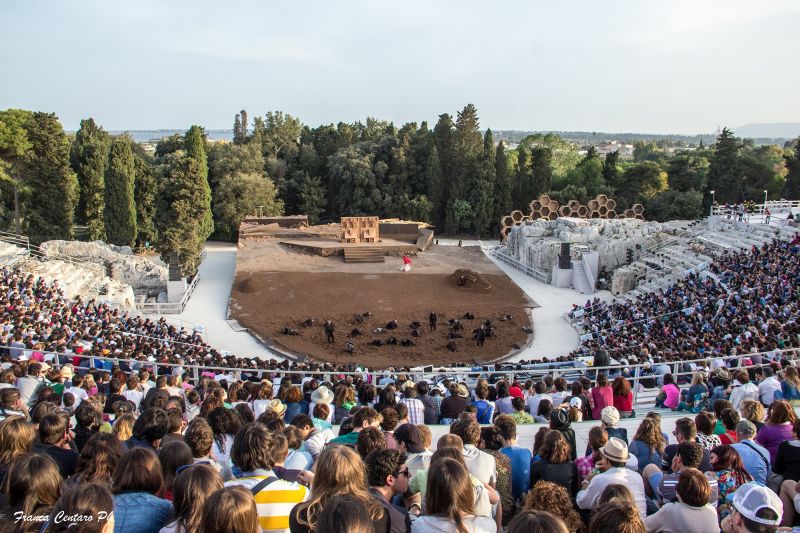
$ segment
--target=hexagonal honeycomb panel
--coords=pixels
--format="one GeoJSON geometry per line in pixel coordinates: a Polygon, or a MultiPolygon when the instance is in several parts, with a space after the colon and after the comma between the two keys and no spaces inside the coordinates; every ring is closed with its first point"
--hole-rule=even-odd
{"type": "Polygon", "coordinates": [[[523,218],[525,216],[522,212],[518,210],[514,210],[510,215],[514,221],[515,222],[520,222],[523,218]]]}
{"type": "Polygon", "coordinates": [[[616,201],[613,199],[608,199],[606,203],[606,207],[610,210],[615,210],[616,206],[616,201]]]}
{"type": "Polygon", "coordinates": [[[632,207],[633,210],[635,214],[640,215],[642,215],[644,210],[642,205],[640,204],[634,204],[632,207]]]}
{"type": "Polygon", "coordinates": [[[578,216],[582,218],[584,218],[588,217],[589,212],[589,208],[588,207],[584,205],[580,205],[577,211],[578,216]]]}

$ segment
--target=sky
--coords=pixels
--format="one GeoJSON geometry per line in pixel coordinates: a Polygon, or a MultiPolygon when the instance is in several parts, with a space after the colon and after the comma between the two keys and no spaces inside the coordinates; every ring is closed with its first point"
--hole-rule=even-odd
{"type": "Polygon", "coordinates": [[[0,109],[17,108],[56,112],[67,130],[77,129],[81,119],[91,116],[107,130],[184,129],[195,123],[210,129],[231,129],[235,113],[245,108],[251,118],[279,109],[312,126],[374,117],[400,124],[411,121],[435,123],[440,113],[454,114],[469,102],[477,107],[482,127],[498,130],[567,130],[647,133],[713,133],[718,127],[770,122],[799,122],[797,51],[800,47],[800,3],[795,0],[605,0],[538,1],[416,0],[308,0],[285,2],[262,0],[134,0],[3,0],[0,4],[4,49],[0,56],[0,109]]]}

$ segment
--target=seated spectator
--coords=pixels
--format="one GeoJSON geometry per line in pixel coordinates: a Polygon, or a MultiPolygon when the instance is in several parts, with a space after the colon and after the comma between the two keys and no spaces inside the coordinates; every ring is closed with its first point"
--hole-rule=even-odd
{"type": "Polygon", "coordinates": [[[613,501],[603,506],[599,507],[592,517],[588,529],[588,533],[645,533],[646,531],[642,517],[642,513],[634,506],[616,501],[613,501]]]}
{"type": "Polygon", "coordinates": [[[203,511],[208,498],[216,491],[223,487],[223,482],[217,470],[210,465],[198,464],[183,469],[178,475],[174,483],[173,492],[174,520],[162,528],[158,533],[175,533],[199,531],[203,511]]]}
{"type": "Polygon", "coordinates": [[[737,442],[736,429],[735,429],[740,419],[739,413],[734,408],[727,408],[721,412],[721,419],[726,432],[719,435],[721,443],[724,445],[729,445],[737,442]]]}
{"type": "Polygon", "coordinates": [[[689,388],[681,392],[682,401],[679,408],[690,410],[695,413],[699,411],[699,407],[703,400],[708,395],[709,391],[705,381],[705,375],[701,372],[694,372],[689,388]]]}
{"type": "Polygon", "coordinates": [[[645,418],[641,422],[634,438],[631,442],[629,448],[629,452],[636,456],[638,463],[638,470],[641,474],[647,465],[652,464],[656,465],[660,469],[662,462],[662,454],[666,446],[666,442],[659,429],[657,422],[650,418],[645,418]]]}
{"type": "Polygon", "coordinates": [[[392,506],[391,502],[396,496],[405,494],[408,490],[410,473],[405,463],[405,452],[387,449],[373,451],[366,459],[367,474],[369,485],[369,490],[380,502],[389,516],[391,532],[410,532],[411,523],[408,511],[404,507],[392,506]]]}
{"type": "Polygon", "coordinates": [[[383,449],[388,449],[386,436],[379,428],[373,427],[366,427],[359,433],[356,445],[356,450],[361,458],[364,459],[371,453],[376,450],[383,449]]]}
{"type": "Polygon", "coordinates": [[[769,367],[762,367],[758,372],[759,380],[758,385],[760,400],[764,405],[769,406],[773,403],[775,399],[780,399],[775,397],[776,392],[782,395],[781,388],[781,383],[775,375],[773,369],[769,367]]]}
{"type": "Polygon", "coordinates": [[[161,491],[163,483],[162,471],[158,459],[153,451],[148,448],[137,447],[128,451],[119,461],[112,477],[112,492],[114,496],[114,525],[115,533],[139,533],[157,531],[167,523],[172,513],[171,503],[155,495],[161,491]]]}
{"type": "Polygon", "coordinates": [[[696,440],[703,448],[710,451],[713,448],[722,444],[718,435],[714,434],[714,430],[716,423],[716,418],[712,412],[702,411],[696,415],[694,420],[697,431],[697,435],[696,440]]]}
{"type": "MultiPolygon", "coordinates": [[[[495,489],[499,496],[503,512],[503,522],[507,523],[514,515],[516,499],[513,493],[512,462],[511,458],[502,452],[503,442],[500,429],[496,426],[481,427],[480,449],[495,458],[497,473],[495,489]]],[[[527,463],[521,467],[529,476],[530,462],[530,457],[527,463]]],[[[500,415],[497,419],[508,418],[508,415],[500,415]]],[[[525,482],[526,486],[528,482],[526,478],[525,482]]]]}
{"type": "Polygon", "coordinates": [[[512,406],[514,410],[512,416],[515,423],[520,424],[532,424],[534,420],[532,416],[524,411],[525,407],[525,401],[521,397],[516,397],[512,399],[512,406]]]}
{"type": "Polygon", "coordinates": [[[602,410],[607,406],[614,406],[613,390],[612,385],[608,383],[608,379],[605,372],[599,372],[596,379],[596,386],[591,389],[590,394],[593,402],[592,413],[592,419],[596,420],[600,420],[602,415],[602,410]]]}
{"type": "Polygon", "coordinates": [[[284,435],[287,439],[289,451],[285,461],[285,467],[288,469],[305,470],[310,469],[313,462],[311,455],[307,452],[303,450],[303,440],[300,430],[293,425],[285,426],[284,435]]]}
{"type": "Polygon", "coordinates": [[[370,426],[379,427],[383,419],[382,415],[373,409],[368,407],[362,407],[357,411],[353,417],[353,430],[349,433],[337,437],[331,440],[329,444],[337,444],[346,445],[351,447],[355,447],[358,437],[358,433],[363,429],[370,426]]]}
{"type": "Polygon", "coordinates": [[[662,407],[671,409],[675,409],[678,407],[680,400],[680,391],[675,384],[672,374],[668,373],[663,376],[663,386],[656,400],[656,407],[662,407]]]}
{"type": "Polygon", "coordinates": [[[381,419],[380,423],[380,427],[384,434],[386,439],[388,449],[397,449],[398,445],[396,440],[394,437],[394,430],[397,426],[399,422],[399,414],[395,408],[387,407],[380,412],[381,419]]]}
{"type": "Polygon", "coordinates": [[[185,467],[194,464],[192,452],[188,445],[182,441],[174,441],[162,447],[158,453],[159,462],[161,466],[163,481],[160,496],[171,502],[173,499],[173,488],[175,480],[180,470],[185,467]]]}
{"type": "Polygon", "coordinates": [[[577,470],[574,461],[570,461],[569,446],[559,431],[551,431],[546,435],[544,443],[540,451],[541,460],[533,462],[530,468],[530,486],[541,480],[553,482],[562,485],[570,492],[570,496],[574,497],[578,492],[580,485],[577,470]]]}
{"type": "Polygon", "coordinates": [[[584,480],[595,466],[595,461],[600,458],[600,449],[608,442],[608,433],[600,426],[595,426],[590,430],[588,440],[591,453],[582,457],[577,458],[575,462],[576,468],[578,472],[579,482],[584,480]]]}
{"type": "MultiPolygon", "coordinates": [[[[407,454],[405,463],[411,476],[419,470],[428,468],[432,453],[426,449],[423,433],[421,426],[417,426],[409,423],[399,426],[396,430],[394,435],[398,443],[399,449],[407,454]]],[[[363,456],[359,448],[359,454],[363,456]]]]}
{"type": "MultiPolygon", "coordinates": [[[[309,533],[316,530],[320,515],[327,505],[341,496],[346,495],[359,501],[367,508],[373,523],[374,531],[382,533],[388,533],[390,529],[390,518],[380,501],[368,492],[366,470],[364,463],[352,448],[345,446],[329,446],[321,453],[316,465],[316,469],[310,495],[290,510],[289,523],[291,533],[309,533]]],[[[262,528],[271,529],[265,526],[262,520],[262,528]]]]}
{"type": "MultiPolygon", "coordinates": [[[[671,469],[672,461],[676,454],[679,444],[685,442],[696,442],[697,432],[693,419],[683,417],[675,421],[675,430],[672,435],[676,438],[678,444],[671,444],[666,447],[662,456],[662,470],[668,473],[671,469]]],[[[710,450],[702,449],[702,459],[700,464],[694,467],[704,472],[711,470],[710,455],[710,450]]]]}
{"type": "Polygon", "coordinates": [[[59,412],[45,416],[40,422],[38,430],[39,441],[33,447],[34,452],[48,455],[56,462],[63,478],[66,479],[74,473],[79,455],[71,449],[70,444],[72,437],[69,427],[69,418],[64,412],[59,412]]]}
{"type": "Polygon", "coordinates": [[[731,513],[731,505],[727,495],[734,493],[739,487],[752,480],[752,476],[745,470],[740,457],[730,445],[722,445],[711,450],[711,460],[712,470],[709,474],[713,475],[716,479],[718,483],[718,515],[721,521],[731,513]]]}
{"type": "MultiPolygon", "coordinates": [[[[63,480],[55,461],[48,455],[34,453],[23,456],[14,462],[9,469],[4,485],[6,490],[6,501],[0,512],[0,523],[8,524],[21,524],[15,515],[19,513],[27,517],[47,516],[62,493],[63,480]]],[[[30,531],[21,527],[17,531],[30,531]]],[[[33,531],[38,531],[40,523],[33,531]]]]}
{"type": "MultiPolygon", "coordinates": [[[[286,531],[289,527],[290,520],[288,512],[290,505],[306,501],[308,497],[308,489],[298,483],[280,480],[272,470],[275,463],[273,452],[275,445],[275,436],[259,423],[253,423],[245,426],[236,434],[231,451],[231,458],[234,464],[242,473],[241,477],[225,482],[226,487],[240,485],[251,491],[257,507],[259,521],[264,531],[286,531]]],[[[318,468],[315,485],[320,473],[318,468]]]]}
{"type": "MultiPolygon", "coordinates": [[[[230,451],[233,445],[234,437],[242,427],[242,422],[236,411],[222,407],[217,407],[208,413],[207,420],[214,434],[211,455],[215,460],[221,464],[229,466],[231,465],[230,451]]],[[[277,418],[281,418],[280,414],[277,418]]]]}
{"type": "Polygon", "coordinates": [[[333,407],[334,407],[334,418],[333,422],[336,424],[341,424],[344,418],[349,417],[352,409],[356,406],[356,401],[355,392],[353,388],[349,386],[341,385],[336,388],[334,395],[333,407]]]}
{"type": "Polygon", "coordinates": [[[768,450],[764,448],[753,440],[756,434],[756,427],[751,421],[744,419],[739,422],[736,427],[737,437],[737,442],[731,445],[739,455],[746,471],[752,476],[754,481],[766,485],[768,477],[771,471],[771,463],[768,450]]]}
{"type": "Polygon", "coordinates": [[[781,387],[782,399],[789,402],[792,407],[800,407],[800,379],[797,368],[793,366],[788,366],[783,371],[783,378],[781,382],[781,387]]]}
{"type": "Polygon", "coordinates": [[[716,531],[718,527],[716,510],[709,503],[711,490],[708,480],[705,475],[695,468],[684,468],[680,472],[676,488],[677,502],[673,503],[667,503],[659,509],[659,511],[645,519],[645,526],[648,532],[681,533],[703,533],[716,531]]]}
{"type": "Polygon", "coordinates": [[[630,382],[622,376],[617,376],[612,383],[613,397],[613,405],[618,411],[620,418],[629,418],[634,416],[633,405],[633,394],[631,390],[630,382]]]}
{"type": "Polygon", "coordinates": [[[609,438],[614,437],[618,438],[627,444],[628,442],[627,430],[624,428],[620,428],[616,427],[621,417],[620,411],[615,406],[608,406],[601,411],[601,426],[605,429],[608,434],[609,438]]]}
{"type": "Polygon", "coordinates": [[[314,423],[313,419],[306,415],[297,415],[292,421],[292,425],[298,428],[304,441],[304,449],[311,455],[312,459],[316,460],[326,444],[336,437],[331,429],[318,429],[314,423]]]}
{"type": "Polygon", "coordinates": [[[451,433],[460,437],[463,443],[463,454],[466,465],[469,472],[483,483],[494,486],[497,478],[496,463],[494,457],[487,453],[478,449],[477,446],[480,440],[480,425],[473,419],[463,419],[454,423],[450,429],[451,433]]]}
{"type": "Polygon", "coordinates": [[[102,422],[102,412],[91,402],[87,401],[80,404],[75,411],[74,414],[76,421],[76,426],[74,432],[74,442],[79,453],[90,437],[97,433],[102,422]]]}
{"type": "MultiPolygon", "coordinates": [[[[657,506],[676,500],[676,489],[681,472],[687,468],[697,468],[701,463],[705,450],[696,442],[683,441],[677,447],[676,452],[671,460],[670,472],[665,473],[655,465],[649,465],[643,472],[646,493],[657,506]]],[[[711,503],[715,508],[719,497],[719,490],[716,476],[708,476],[711,495],[711,503]]]]}
{"type": "Polygon", "coordinates": [[[27,418],[29,414],[28,409],[24,402],[22,401],[19,390],[12,387],[0,389],[0,421],[12,416],[20,416],[27,418]]]}
{"type": "Polygon", "coordinates": [[[746,370],[741,370],[735,373],[735,378],[728,390],[730,397],[730,401],[734,409],[739,410],[744,400],[750,400],[759,401],[759,391],[758,386],[750,381],[749,375],[746,370]]]}
{"type": "Polygon", "coordinates": [[[266,383],[262,382],[256,397],[252,403],[252,408],[256,419],[269,408],[268,407],[273,395],[273,387],[271,383],[267,382],[266,383]]]}
{"type": "Polygon", "coordinates": [[[777,531],[778,527],[782,523],[783,505],[774,492],[754,482],[750,482],[741,486],[733,496],[730,515],[721,522],[721,529],[726,533],[745,533],[749,532],[770,533],[777,531]]]}
{"type": "Polygon", "coordinates": [[[475,533],[496,533],[497,525],[491,518],[475,516],[474,507],[473,489],[466,468],[456,460],[450,459],[443,459],[432,463],[426,494],[424,514],[416,519],[412,526],[412,533],[427,533],[431,531],[448,532],[456,533],[466,530],[475,533]]]}
{"type": "Polygon", "coordinates": [[[161,443],[161,439],[166,435],[169,429],[169,421],[166,412],[160,408],[151,408],[144,411],[136,420],[133,426],[131,438],[124,442],[129,449],[136,447],[143,447],[154,451],[158,450],[161,443]]]}
{"type": "Polygon", "coordinates": [[[641,475],[624,467],[629,457],[627,446],[625,442],[615,437],[611,437],[608,442],[601,450],[602,457],[597,466],[601,472],[595,476],[592,472],[582,483],[576,497],[576,502],[579,508],[595,510],[597,506],[597,500],[608,484],[619,483],[627,486],[634,496],[638,512],[641,517],[646,516],[646,499],[644,486],[641,475]]]}
{"type": "MultiPolygon", "coordinates": [[[[465,410],[468,404],[469,392],[466,386],[462,382],[454,385],[453,393],[441,402],[441,411],[440,424],[449,424],[456,420],[460,414],[465,410]]],[[[507,396],[509,409],[511,411],[510,396],[507,396]]],[[[500,412],[498,406],[498,412],[500,412]]]]}
{"type": "MultiPolygon", "coordinates": [[[[532,385],[532,390],[529,391],[529,395],[526,401],[526,407],[528,412],[535,417],[536,417],[539,412],[539,407],[542,400],[548,400],[552,407],[552,399],[549,394],[545,394],[546,386],[543,381],[539,381],[532,385]]],[[[550,420],[548,418],[541,422],[546,423],[550,420]]]]}
{"type": "Polygon", "coordinates": [[[209,496],[204,507],[198,531],[205,533],[260,533],[263,527],[259,525],[259,518],[256,505],[251,494],[246,488],[238,486],[220,488],[209,496]]]}
{"type": "Polygon", "coordinates": [[[166,410],[168,421],[168,431],[161,440],[161,447],[173,441],[183,441],[183,436],[184,424],[183,415],[180,409],[173,407],[166,410]]]}
{"type": "Polygon", "coordinates": [[[765,413],[763,404],[761,402],[752,400],[743,400],[740,412],[742,418],[748,420],[753,423],[758,431],[765,425],[765,413]]]}
{"type": "Polygon", "coordinates": [[[495,421],[495,426],[498,430],[502,441],[502,448],[499,450],[510,459],[513,497],[515,501],[522,497],[528,491],[530,484],[530,471],[532,459],[532,455],[530,451],[518,445],[516,424],[509,417],[501,415],[495,421]]]}
{"type": "Polygon", "coordinates": [[[723,422],[721,417],[724,410],[729,409],[733,409],[732,405],[729,401],[725,400],[716,400],[713,405],[713,411],[716,418],[716,423],[714,431],[714,434],[719,435],[725,433],[726,429],[723,422]]]}
{"type": "MultiPolygon", "coordinates": [[[[571,423],[567,411],[561,408],[552,410],[550,420],[550,430],[559,431],[569,445],[570,449],[570,458],[573,462],[577,458],[575,434],[574,430],[570,427],[571,423]]],[[[537,454],[539,451],[537,448],[537,454]]]]}
{"type": "Polygon", "coordinates": [[[27,422],[22,416],[10,416],[0,422],[0,497],[5,497],[5,482],[7,473],[12,463],[28,454],[32,451],[36,435],[32,425],[27,422]]]}
{"type": "Polygon", "coordinates": [[[47,531],[54,533],[113,533],[115,527],[113,508],[113,498],[106,485],[98,483],[82,483],[64,492],[58,500],[52,510],[48,522],[47,531]]]}
{"type": "Polygon", "coordinates": [[[211,457],[211,453],[214,435],[212,430],[205,418],[197,417],[188,424],[184,436],[184,441],[189,447],[191,451],[194,463],[208,464],[218,472],[224,481],[230,480],[233,476],[230,465],[220,463],[211,457]]]}
{"type": "Polygon", "coordinates": [[[317,524],[316,533],[337,533],[345,531],[349,533],[374,533],[373,522],[369,514],[369,510],[362,502],[357,499],[347,495],[343,495],[330,502],[321,512],[317,524]]]}
{"type": "Polygon", "coordinates": [[[126,451],[123,445],[115,435],[106,433],[97,433],[88,440],[79,456],[75,473],[67,482],[67,486],[71,487],[83,483],[101,483],[107,486],[111,485],[113,473],[119,461],[126,451]]]}
{"type": "Polygon", "coordinates": [[[562,520],[555,515],[544,511],[530,510],[526,510],[515,517],[508,526],[507,533],[574,533],[578,529],[569,529],[562,520]]]}
{"type": "MultiPolygon", "coordinates": [[[[793,425],[793,439],[782,442],[779,446],[775,457],[775,461],[772,467],[772,471],[776,474],[782,475],[784,480],[800,481],[800,421],[795,421],[793,425]]],[[[0,443],[2,443],[2,424],[0,424],[0,443]]]]}
{"type": "Polygon", "coordinates": [[[135,416],[130,413],[124,413],[116,418],[112,427],[112,434],[114,435],[127,447],[126,441],[127,441],[133,436],[133,426],[136,420],[135,416]]]}
{"type": "Polygon", "coordinates": [[[538,481],[527,494],[523,508],[522,513],[533,511],[546,512],[551,514],[563,521],[568,531],[573,532],[582,530],[582,523],[579,515],[574,507],[572,498],[566,489],[562,486],[549,481],[538,481]]]}
{"type": "Polygon", "coordinates": [[[769,416],[765,425],[758,433],[755,440],[770,452],[770,460],[774,463],[779,445],[783,442],[791,440],[793,436],[793,425],[796,420],[794,410],[788,402],[782,401],[775,401],[769,410],[769,416]]]}
{"type": "Polygon", "coordinates": [[[549,424],[550,420],[550,415],[553,410],[553,404],[549,398],[542,398],[538,404],[538,410],[534,413],[534,422],[544,424],[549,424]]]}

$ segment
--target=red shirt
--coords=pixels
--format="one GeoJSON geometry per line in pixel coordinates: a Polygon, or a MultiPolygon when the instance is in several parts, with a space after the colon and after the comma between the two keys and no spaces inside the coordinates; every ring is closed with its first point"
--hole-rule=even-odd
{"type": "Polygon", "coordinates": [[[614,406],[621,412],[631,412],[633,409],[633,394],[629,393],[627,397],[615,395],[613,397],[614,406]]]}
{"type": "Polygon", "coordinates": [[[731,431],[727,431],[724,433],[719,435],[721,443],[724,445],[727,444],[729,445],[738,442],[736,433],[735,429],[731,431]]]}

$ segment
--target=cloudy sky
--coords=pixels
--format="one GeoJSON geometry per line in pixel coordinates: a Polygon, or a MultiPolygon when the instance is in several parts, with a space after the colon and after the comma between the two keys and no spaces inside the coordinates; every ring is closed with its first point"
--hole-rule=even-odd
{"type": "Polygon", "coordinates": [[[440,113],[454,113],[470,101],[477,106],[482,126],[496,129],[687,133],[713,132],[719,125],[739,126],[757,122],[799,122],[797,52],[800,47],[800,3],[795,0],[580,1],[558,2],[534,1],[410,0],[387,2],[376,0],[305,0],[292,2],[228,0],[139,0],[124,2],[101,0],[4,0],[0,5],[5,47],[0,57],[0,109],[14,107],[57,112],[67,129],[76,129],[81,118],[92,116],[107,129],[185,128],[194,122],[211,129],[232,127],[234,113],[245,108],[251,116],[281,109],[312,125],[376,117],[396,122],[435,120],[440,113]]]}

